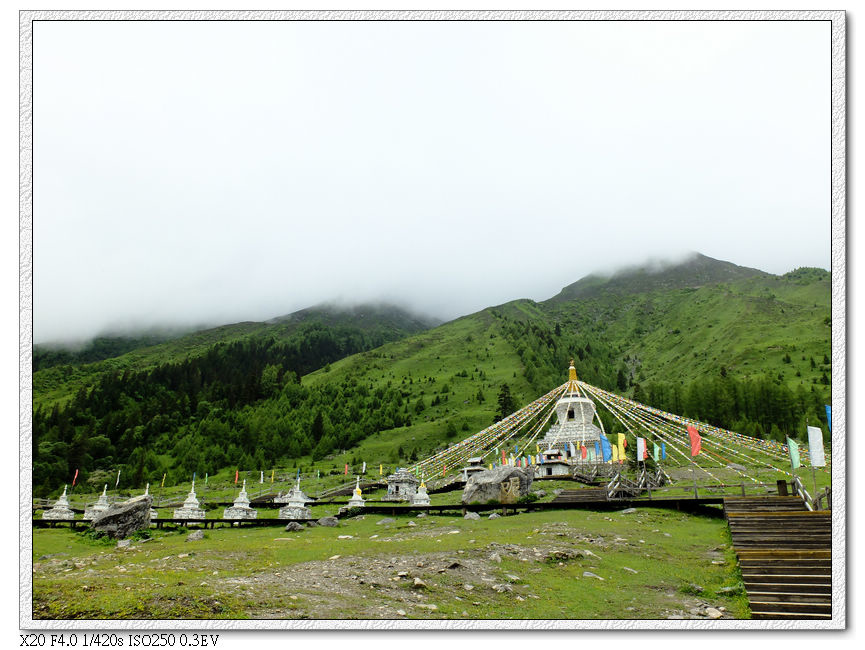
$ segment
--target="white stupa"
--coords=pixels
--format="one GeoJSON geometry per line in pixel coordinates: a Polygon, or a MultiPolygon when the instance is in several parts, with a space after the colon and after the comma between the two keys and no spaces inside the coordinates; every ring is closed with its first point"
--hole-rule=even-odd
{"type": "Polygon", "coordinates": [[[173,515],[175,519],[206,519],[205,511],[201,508],[195,492],[195,485],[193,479],[190,491],[182,507],[175,509],[173,515]]]}
{"type": "MultiPolygon", "coordinates": [[[[564,395],[556,404],[557,423],[553,424],[539,445],[543,450],[559,450],[563,458],[572,444],[578,451],[584,444],[587,450],[586,462],[597,462],[594,443],[600,440],[601,429],[593,423],[597,416],[594,402],[583,394],[579,387],[574,362],[570,361],[568,385],[564,395]]],[[[578,457],[571,462],[581,462],[578,457]]]]}
{"type": "Polygon", "coordinates": [[[300,487],[300,478],[298,475],[296,484],[291,490],[286,498],[286,505],[279,510],[278,519],[312,519],[311,510],[306,505],[307,502],[311,501],[303,492],[300,487]]]}
{"type": "Polygon", "coordinates": [[[241,490],[231,507],[225,508],[223,518],[228,519],[255,519],[257,516],[257,510],[251,508],[249,499],[246,490],[246,480],[244,479],[241,490]]]}
{"type": "Polygon", "coordinates": [[[70,505],[67,498],[67,486],[65,484],[63,493],[51,509],[43,512],[42,518],[49,520],[70,520],[74,519],[74,512],[70,509],[70,505]]]}
{"type": "Polygon", "coordinates": [[[411,503],[413,505],[419,505],[423,506],[430,505],[430,498],[427,492],[425,482],[422,480],[418,489],[416,493],[412,496],[411,503]]]}
{"type": "Polygon", "coordinates": [[[85,507],[85,511],[83,517],[86,520],[93,520],[104,511],[108,509],[110,505],[108,501],[107,492],[107,483],[104,486],[103,492],[98,499],[96,503],[85,507]]]}
{"type": "Polygon", "coordinates": [[[363,507],[365,505],[365,501],[362,497],[362,493],[359,484],[359,475],[356,479],[356,486],[354,490],[351,498],[348,503],[349,508],[359,507],[363,507]]]}

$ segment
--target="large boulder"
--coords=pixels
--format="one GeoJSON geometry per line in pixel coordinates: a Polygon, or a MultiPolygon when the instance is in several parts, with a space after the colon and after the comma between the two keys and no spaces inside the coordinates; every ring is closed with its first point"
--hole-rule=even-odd
{"type": "Polygon", "coordinates": [[[513,503],[530,492],[533,478],[530,472],[527,472],[520,468],[511,466],[503,466],[494,469],[475,473],[471,476],[465,486],[462,496],[462,504],[479,503],[483,504],[492,501],[500,503],[513,503]]]}
{"type": "Polygon", "coordinates": [[[114,504],[97,516],[92,522],[92,526],[95,530],[103,532],[116,539],[124,539],[137,530],[150,528],[150,510],[153,500],[150,495],[144,494],[130,499],[121,503],[114,504]]]}

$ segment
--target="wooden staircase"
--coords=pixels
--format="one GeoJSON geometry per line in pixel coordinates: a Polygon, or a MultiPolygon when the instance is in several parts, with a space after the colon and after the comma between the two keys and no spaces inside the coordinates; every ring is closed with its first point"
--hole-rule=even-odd
{"type": "Polygon", "coordinates": [[[607,501],[607,493],[606,488],[583,488],[585,489],[562,490],[560,494],[553,499],[551,503],[555,504],[607,501]]]}
{"type": "Polygon", "coordinates": [[[801,497],[731,497],[724,500],[725,511],[754,619],[831,619],[831,511],[808,511],[801,497]]]}

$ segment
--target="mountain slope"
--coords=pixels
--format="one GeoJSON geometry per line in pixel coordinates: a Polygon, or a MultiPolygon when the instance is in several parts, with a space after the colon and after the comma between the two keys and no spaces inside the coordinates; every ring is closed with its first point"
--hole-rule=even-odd
{"type": "MultiPolygon", "coordinates": [[[[564,381],[568,360],[573,356],[581,379],[650,404],[747,433],[777,437],[799,434],[806,417],[812,424],[824,420],[829,387],[829,276],[816,269],[802,269],[778,277],[701,257],[699,264],[634,274],[591,279],[591,291],[578,289],[579,298],[564,298],[562,293],[547,301],[516,300],[351,354],[345,345],[333,347],[334,335],[345,344],[359,334],[338,324],[308,323],[306,314],[267,324],[237,324],[124,355],[103,364],[129,364],[123,373],[101,369],[90,377],[90,393],[62,384],[55,392],[66,394],[67,408],[41,409],[34,415],[35,483],[47,489],[78,468],[97,477],[122,465],[131,481],[168,474],[169,483],[187,478],[194,471],[214,475],[222,468],[267,469],[292,463],[340,473],[343,463],[402,464],[431,453],[490,424],[502,409],[507,413],[564,381]],[[314,335],[329,345],[314,349],[319,369],[307,366],[296,339],[314,335]],[[276,337],[274,327],[302,328],[286,338],[276,337]],[[513,400],[501,397],[506,384],[513,400]],[[254,335],[264,327],[269,336],[254,335]]],[[[612,432],[617,425],[609,418],[604,422],[612,432]]],[[[353,323],[363,319],[357,313],[347,317],[353,323]]],[[[37,395],[46,405],[60,402],[37,395]]]]}

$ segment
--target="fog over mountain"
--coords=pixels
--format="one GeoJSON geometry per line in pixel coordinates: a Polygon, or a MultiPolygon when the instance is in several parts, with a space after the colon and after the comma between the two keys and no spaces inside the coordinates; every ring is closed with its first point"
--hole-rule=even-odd
{"type": "Polygon", "coordinates": [[[830,267],[829,82],[828,26],[817,22],[755,22],[560,23],[556,22],[257,22],[39,22],[34,26],[34,239],[34,341],[78,341],[106,332],[192,327],[278,317],[328,300],[351,304],[382,301],[445,320],[519,297],[544,300],[589,274],[656,260],[681,261],[691,251],[779,275],[800,266],[830,267]]]}

